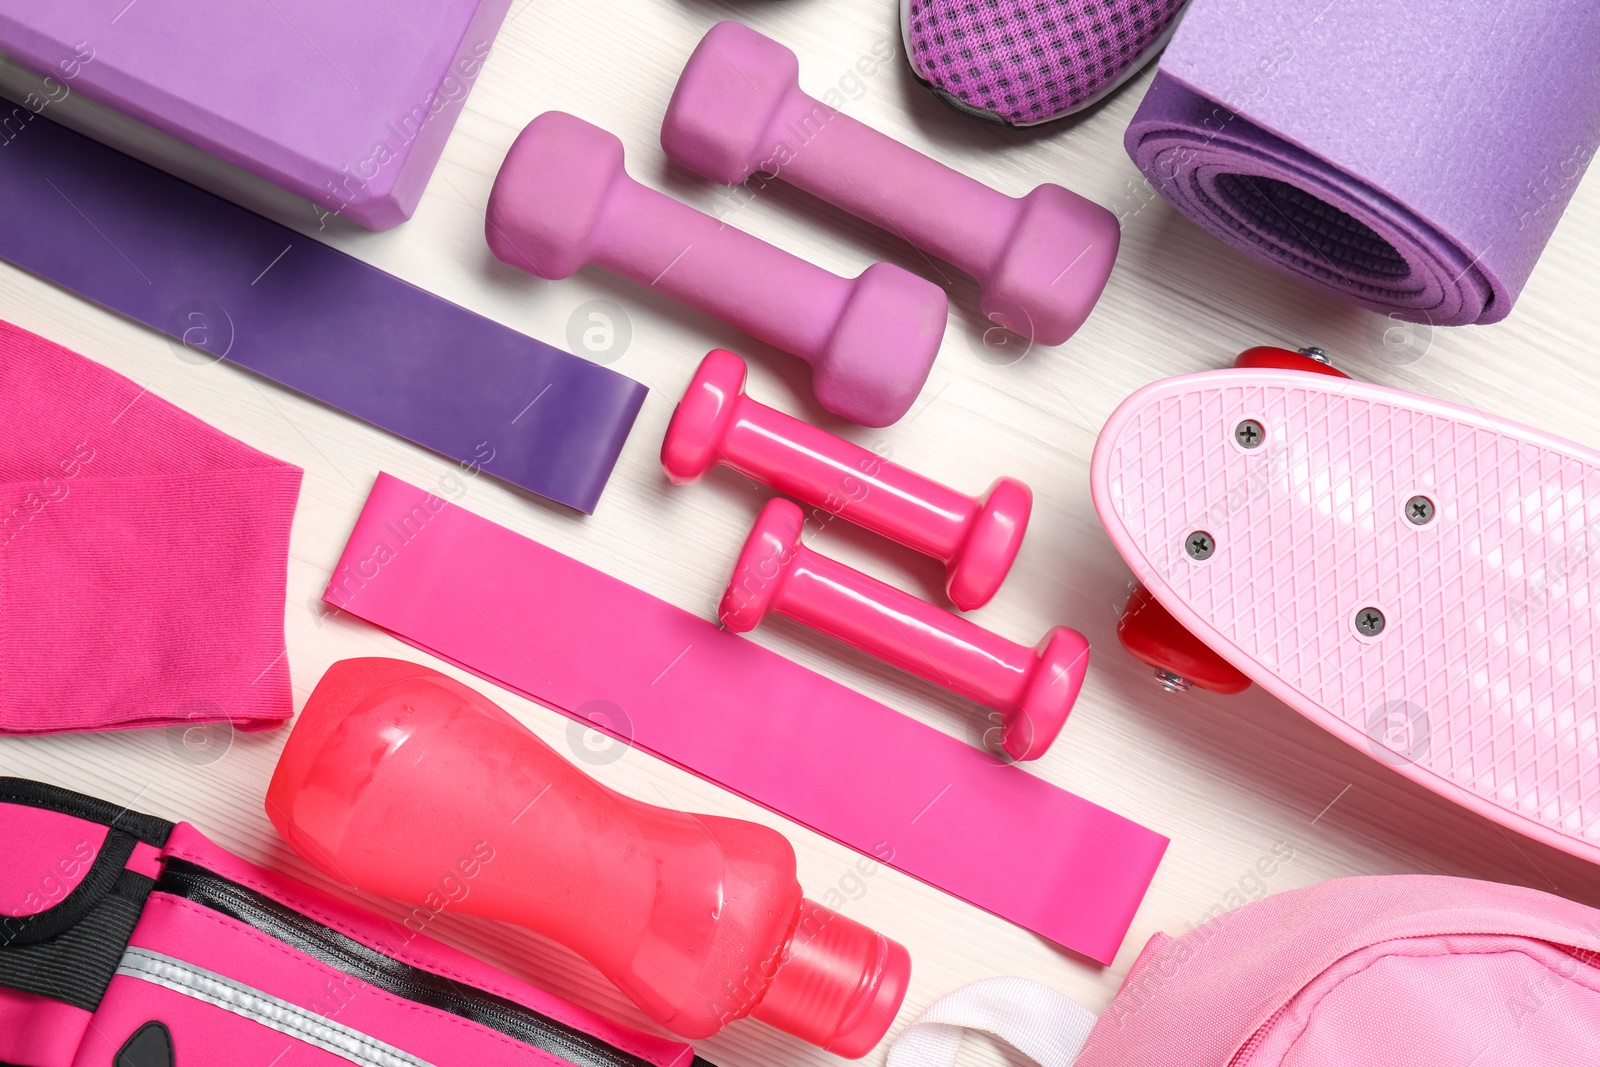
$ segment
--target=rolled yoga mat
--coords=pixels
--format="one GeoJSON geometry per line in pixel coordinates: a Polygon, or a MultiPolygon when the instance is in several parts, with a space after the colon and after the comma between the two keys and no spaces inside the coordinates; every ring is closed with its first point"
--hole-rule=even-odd
{"type": "Polygon", "coordinates": [[[198,359],[223,358],[452,459],[580,511],[592,513],[646,394],[645,386],[613,371],[537,341],[40,117],[0,150],[0,257],[87,298],[179,339],[198,359]]]}
{"type": "Polygon", "coordinates": [[[1409,321],[1445,326],[1496,322],[1508,316],[1600,142],[1600,4],[1581,0],[1196,0],[1161,62],[1158,75],[1126,133],[1126,149],[1156,190],[1185,214],[1228,244],[1350,302],[1409,321]]]}

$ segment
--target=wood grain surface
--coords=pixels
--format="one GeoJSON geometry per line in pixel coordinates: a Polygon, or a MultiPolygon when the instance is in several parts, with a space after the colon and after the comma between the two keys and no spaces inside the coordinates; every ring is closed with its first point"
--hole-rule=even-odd
{"type": "MultiPolygon", "coordinates": [[[[729,346],[750,358],[752,394],[958,488],[977,492],[1002,472],[1025,479],[1037,494],[1033,525],[1010,580],[975,621],[1030,645],[1054,623],[1079,627],[1096,647],[1085,691],[1059,741],[1030,771],[1171,836],[1172,846],[1115,964],[1103,969],[887,867],[859,879],[853,852],[638,751],[584,767],[608,785],[653,803],[756,820],[779,828],[795,843],[809,896],[835,886],[851,898],[845,912],[908,945],[916,970],[898,1029],[936,997],[986,975],[1027,975],[1103,1009],[1144,941],[1157,930],[1178,934],[1224,907],[1333,877],[1402,872],[1442,873],[1519,883],[1600,905],[1600,871],[1448,804],[1254,690],[1237,697],[1167,693],[1116,645],[1114,626],[1131,576],[1103,534],[1090,503],[1087,466],[1099,426],[1129,392],[1162,376],[1220,366],[1251,344],[1321,345],[1351,374],[1494,412],[1599,447],[1600,197],[1593,180],[1582,186],[1514,312],[1503,324],[1386,337],[1387,319],[1337,304],[1221,246],[1154,196],[1122,150],[1122,134],[1149,80],[1148,72],[1088,116],[1022,132],[987,126],[944,109],[908,73],[892,0],[517,0],[413,221],[383,234],[318,222],[310,206],[72,96],[52,116],[110,139],[427,289],[562,348],[582,306],[601,299],[621,308],[632,337],[610,365],[652,389],[596,515],[585,518],[482,477],[468,482],[461,505],[708,618],[765,491],[723,470],[690,488],[671,487],[656,456],[673,404],[708,348],[729,346]],[[635,177],[843,275],[887,259],[948,285],[953,310],[940,358],[913,414],[884,430],[843,425],[811,400],[804,364],[649,291],[590,268],[559,284],[531,278],[493,260],[482,236],[485,202],[503,152],[527,120],[548,109],[568,110],[619,134],[635,177]],[[1011,195],[1056,181],[1112,208],[1124,220],[1121,259],[1096,313],[1068,344],[1025,351],[986,344],[973,283],[888,235],[781,184],[747,197],[713,185],[664,160],[658,126],[680,67],[706,28],[732,16],[794,47],[809,91],[841,90],[846,112],[1011,195]]],[[[354,619],[325,617],[317,601],[377,471],[431,486],[456,465],[229,366],[186,362],[167,339],[0,263],[0,316],[102,362],[227,432],[306,469],[291,549],[286,627],[297,705],[332,661],[361,654],[427,658],[354,619]]],[[[234,737],[221,751],[198,756],[171,730],[0,740],[0,772],[53,782],[172,819],[185,819],[246,858],[322,883],[271,830],[261,800],[285,732],[234,737]]],[[[978,709],[798,627],[775,620],[750,637],[953,735],[968,737],[978,709]]],[[[445,915],[429,932],[586,1005],[647,1027],[645,1018],[572,953],[517,928],[445,915]]],[[[931,598],[941,591],[940,566],[838,522],[820,532],[815,547],[931,598]]],[[[833,1057],[748,1021],[698,1046],[720,1067],[817,1064],[833,1057]]],[[[489,693],[562,753],[579,750],[562,715],[434,663],[489,693]]],[[[965,1062],[1005,1062],[1005,1050],[969,1041],[965,1062]]],[[[3,63],[0,88],[14,94],[30,76],[3,63]]]]}

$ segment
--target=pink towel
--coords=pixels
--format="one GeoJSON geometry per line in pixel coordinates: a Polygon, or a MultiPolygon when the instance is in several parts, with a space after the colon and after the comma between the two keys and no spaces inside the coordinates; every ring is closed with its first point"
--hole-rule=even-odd
{"type": "Polygon", "coordinates": [[[287,543],[302,471],[228,437],[107,368],[0,321],[0,733],[35,733],[229,721],[242,731],[275,727],[293,714],[284,632],[287,543]]]}

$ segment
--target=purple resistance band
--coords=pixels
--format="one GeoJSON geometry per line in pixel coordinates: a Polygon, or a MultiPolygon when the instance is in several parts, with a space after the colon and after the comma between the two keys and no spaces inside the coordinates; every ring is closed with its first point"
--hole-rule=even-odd
{"type": "Polygon", "coordinates": [[[388,475],[379,475],[323,599],[423,649],[655,754],[878,860],[1104,964],[1113,960],[1165,849],[1167,838],[836,683],[727,630],[388,475]]]}
{"type": "Polygon", "coordinates": [[[0,256],[87,298],[434,451],[583,512],[592,512],[647,392],[643,384],[534,340],[43,118],[34,118],[0,152],[0,256]]]}

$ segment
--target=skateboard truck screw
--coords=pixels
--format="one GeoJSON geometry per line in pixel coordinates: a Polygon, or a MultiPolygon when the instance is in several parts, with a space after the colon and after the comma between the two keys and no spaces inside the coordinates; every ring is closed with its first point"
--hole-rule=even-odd
{"type": "Polygon", "coordinates": [[[1179,693],[1184,692],[1192,688],[1193,683],[1179,674],[1167,669],[1156,669],[1155,676],[1162,689],[1170,693],[1179,693]]]}
{"type": "Polygon", "coordinates": [[[1190,557],[1198,561],[1208,559],[1214,552],[1216,546],[1214,539],[1210,534],[1204,531],[1195,531],[1189,535],[1185,542],[1185,550],[1190,557]]]}
{"type": "Polygon", "coordinates": [[[1373,637],[1381,633],[1385,627],[1386,621],[1381,611],[1374,607],[1365,607],[1356,613],[1355,622],[1356,629],[1364,636],[1373,637]]]}
{"type": "Polygon", "coordinates": [[[1317,362],[1331,366],[1331,360],[1322,348],[1314,346],[1308,346],[1298,349],[1299,353],[1317,362]]]}
{"type": "Polygon", "coordinates": [[[1429,498],[1419,495],[1411,498],[1407,503],[1405,513],[1407,520],[1414,525],[1420,526],[1428,524],[1434,516],[1435,506],[1429,498]]]}
{"type": "Polygon", "coordinates": [[[1245,449],[1256,449],[1264,439],[1264,428],[1258,421],[1251,419],[1246,419],[1236,426],[1234,437],[1237,443],[1245,449]]]}

